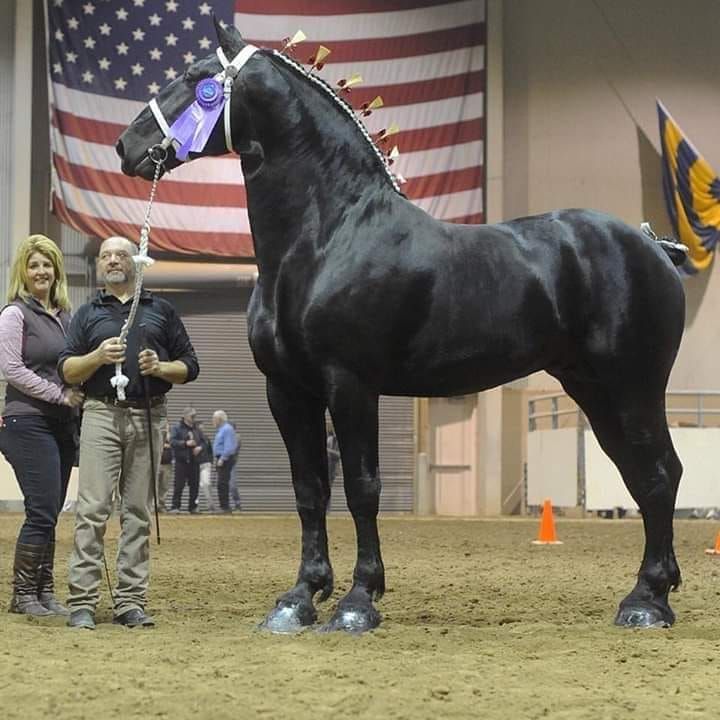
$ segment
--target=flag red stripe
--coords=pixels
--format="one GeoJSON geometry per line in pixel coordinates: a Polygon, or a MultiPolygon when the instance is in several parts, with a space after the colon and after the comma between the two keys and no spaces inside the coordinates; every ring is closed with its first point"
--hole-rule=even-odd
{"type": "Polygon", "coordinates": [[[484,139],[484,124],[482,119],[475,119],[451,124],[432,126],[420,129],[401,132],[391,137],[392,145],[397,144],[402,153],[414,152],[476,141],[484,139]]]}
{"type": "Polygon", "coordinates": [[[357,110],[364,102],[369,102],[379,94],[390,111],[394,107],[428,102],[447,99],[482,92],[485,87],[485,74],[483,70],[470,73],[465,73],[441,78],[394,85],[380,86],[360,85],[352,89],[350,93],[341,95],[357,110]]]}
{"type": "Polygon", "coordinates": [[[446,222],[450,222],[460,224],[485,224],[485,214],[481,212],[482,213],[477,213],[447,220],[446,222]]]}
{"type": "MultiPolygon", "coordinates": [[[[397,135],[393,144],[398,144],[402,152],[412,152],[432,149],[462,143],[482,140],[484,135],[484,122],[481,118],[448,124],[431,126],[425,128],[402,132],[397,135]]],[[[57,121],[53,123],[59,127],[64,135],[74,137],[83,141],[109,145],[113,145],[125,127],[112,123],[84,118],[63,111],[55,110],[57,121]]],[[[226,156],[234,160],[236,156],[226,156]]],[[[354,99],[352,104],[357,104],[354,99]]]]}
{"type": "Polygon", "coordinates": [[[312,16],[367,13],[402,11],[451,4],[458,0],[384,0],[380,3],[376,0],[343,0],[342,4],[335,0],[314,0],[310,2],[297,2],[297,0],[236,0],[235,7],[235,13],[243,14],[305,16],[312,16]]]}
{"type": "MultiPolygon", "coordinates": [[[[326,60],[326,64],[337,63],[381,61],[425,55],[481,45],[485,43],[485,23],[475,23],[446,30],[428,32],[388,38],[378,38],[358,39],[327,42],[331,53],[326,60]]],[[[311,44],[307,42],[297,48],[294,54],[295,59],[302,63],[306,62],[316,49],[318,42],[311,44]]],[[[247,41],[258,46],[280,49],[281,44],[276,40],[251,39],[247,41]]]]}
{"type": "MultiPolygon", "coordinates": [[[[195,232],[153,227],[150,236],[150,246],[155,250],[177,254],[251,258],[255,256],[251,235],[210,232],[195,232]]],[[[100,238],[121,234],[136,241],[140,235],[140,226],[121,222],[116,220],[108,221],[104,219],[78,212],[66,207],[57,196],[53,196],[53,210],[59,220],[84,233],[100,238]]]]}
{"type": "MultiPolygon", "coordinates": [[[[56,155],[54,161],[60,179],[78,188],[126,198],[148,200],[150,185],[144,180],[128,177],[120,172],[116,173],[94,169],[86,166],[67,162],[64,158],[56,155]]],[[[244,185],[181,182],[173,181],[168,177],[158,184],[155,201],[172,204],[214,207],[245,207],[247,202],[244,185]]]]}
{"type": "Polygon", "coordinates": [[[482,187],[483,183],[483,166],[476,166],[459,170],[422,176],[410,179],[401,188],[408,197],[413,200],[455,193],[482,187]]]}
{"type": "Polygon", "coordinates": [[[53,108],[52,123],[63,135],[77,138],[89,142],[113,146],[126,127],[125,125],[89,119],[53,108]]]}

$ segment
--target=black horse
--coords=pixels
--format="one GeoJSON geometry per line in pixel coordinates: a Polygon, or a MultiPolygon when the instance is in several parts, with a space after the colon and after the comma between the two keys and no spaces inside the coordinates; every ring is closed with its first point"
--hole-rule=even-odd
{"type": "MultiPolygon", "coordinates": [[[[372,602],[386,590],[376,518],[381,486],[378,464],[378,395],[447,396],[481,391],[543,369],[553,375],[586,413],[603,448],[616,465],[643,515],[646,543],[636,585],[620,604],[615,623],[626,626],[670,625],[674,620],[667,594],[681,582],[673,547],[673,510],[682,467],[672,445],[665,416],[665,388],[684,327],[684,293],[676,268],[682,254],[612,217],[590,210],[565,210],[484,227],[437,222],[406,199],[354,112],[327,85],[281,54],[261,48],[235,76],[231,99],[232,145],[241,158],[259,275],[248,309],[249,340],[258,367],[266,375],[268,401],[287,448],[302,531],[301,560],[296,584],[281,596],[263,624],[282,633],[315,623],[314,596],[324,602],[334,590],[325,523],[329,492],[324,415],[330,411],[340,445],[347,501],[357,531],[357,558],[351,587],[324,628],[357,632],[376,627],[381,619],[372,602]]],[[[153,115],[145,108],[116,144],[124,173],[150,179],[154,168],[147,151],[164,137],[153,115]]],[[[197,62],[156,96],[158,104],[170,124],[194,99],[197,82],[222,70],[214,55],[197,62]]],[[[246,46],[237,30],[217,28],[219,43],[228,59],[246,46]]],[[[201,155],[226,153],[222,117],[201,155]]],[[[167,168],[179,164],[171,148],[167,168]]]]}

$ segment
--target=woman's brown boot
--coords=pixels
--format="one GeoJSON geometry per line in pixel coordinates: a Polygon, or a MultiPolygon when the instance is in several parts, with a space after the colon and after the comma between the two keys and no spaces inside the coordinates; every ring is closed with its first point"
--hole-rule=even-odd
{"type": "Polygon", "coordinates": [[[54,614],[40,603],[38,596],[38,583],[40,568],[47,546],[43,545],[27,545],[18,541],[16,545],[14,565],[14,587],[9,612],[29,615],[35,617],[49,617],[54,614]]]}

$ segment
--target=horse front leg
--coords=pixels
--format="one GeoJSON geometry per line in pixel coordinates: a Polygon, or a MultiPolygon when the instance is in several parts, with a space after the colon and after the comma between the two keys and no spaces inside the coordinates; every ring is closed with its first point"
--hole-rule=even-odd
{"type": "Polygon", "coordinates": [[[289,457],[297,507],[302,529],[302,545],[300,566],[295,586],[278,598],[275,608],[268,614],[261,627],[275,633],[291,633],[313,624],[318,617],[312,599],[320,591],[319,603],[326,600],[333,592],[333,573],[329,558],[326,522],[326,510],[330,495],[328,476],[325,429],[324,403],[302,391],[268,379],[267,394],[270,408],[283,438],[289,457]]]}
{"type": "Polygon", "coordinates": [[[377,525],[377,519],[381,486],[378,456],[378,395],[366,392],[350,378],[335,385],[338,389],[330,400],[329,405],[341,452],[346,500],[354,521],[357,539],[357,555],[352,588],[340,601],[335,612],[322,631],[342,630],[353,633],[360,633],[377,627],[381,621],[381,615],[373,605],[373,599],[380,599],[385,592],[385,577],[377,525]]]}

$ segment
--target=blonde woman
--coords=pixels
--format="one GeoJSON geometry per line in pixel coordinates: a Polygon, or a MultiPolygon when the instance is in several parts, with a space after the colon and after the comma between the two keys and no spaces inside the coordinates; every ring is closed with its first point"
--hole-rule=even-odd
{"type": "Polygon", "coordinates": [[[76,389],[64,387],[57,373],[58,356],[65,346],[65,338],[70,320],[70,309],[62,254],[54,242],[43,235],[31,235],[18,246],[12,267],[7,305],[0,312],[0,369],[7,382],[5,405],[0,424],[0,449],[13,469],[24,496],[25,518],[17,540],[14,564],[14,588],[9,611],[34,616],[64,615],[68,612],[54,597],[53,573],[56,522],[64,501],[76,449],[73,417],[74,409],[82,403],[83,395],[76,389]]]}

